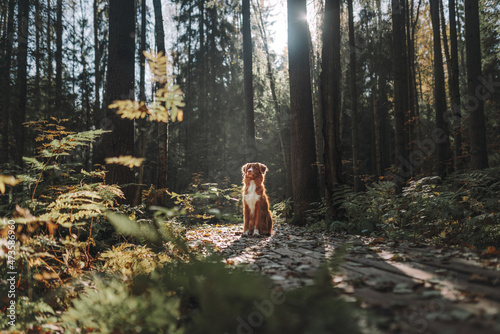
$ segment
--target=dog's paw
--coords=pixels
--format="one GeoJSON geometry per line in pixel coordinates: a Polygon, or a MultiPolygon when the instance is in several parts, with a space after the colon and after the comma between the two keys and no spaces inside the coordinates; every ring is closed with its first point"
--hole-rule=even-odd
{"type": "Polygon", "coordinates": [[[247,230],[248,231],[244,231],[242,234],[243,237],[247,237],[249,235],[249,231],[247,230]]]}
{"type": "Polygon", "coordinates": [[[259,236],[260,234],[258,230],[254,230],[253,236],[259,236]]]}

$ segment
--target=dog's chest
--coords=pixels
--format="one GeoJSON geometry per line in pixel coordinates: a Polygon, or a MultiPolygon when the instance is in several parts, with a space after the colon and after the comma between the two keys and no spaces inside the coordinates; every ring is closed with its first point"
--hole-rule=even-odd
{"type": "Polygon", "coordinates": [[[249,207],[251,215],[253,215],[255,211],[255,206],[257,202],[260,198],[261,196],[256,193],[256,186],[255,181],[251,181],[244,196],[245,202],[249,207]]]}

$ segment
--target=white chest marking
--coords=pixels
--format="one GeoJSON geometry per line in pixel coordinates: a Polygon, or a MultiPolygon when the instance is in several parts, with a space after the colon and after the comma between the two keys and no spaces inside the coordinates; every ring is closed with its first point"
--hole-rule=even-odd
{"type": "Polygon", "coordinates": [[[251,181],[249,186],[245,195],[244,194],[246,204],[249,206],[250,210],[250,214],[253,215],[255,211],[255,207],[256,203],[260,198],[261,196],[256,193],[256,186],[255,181],[251,181]]]}

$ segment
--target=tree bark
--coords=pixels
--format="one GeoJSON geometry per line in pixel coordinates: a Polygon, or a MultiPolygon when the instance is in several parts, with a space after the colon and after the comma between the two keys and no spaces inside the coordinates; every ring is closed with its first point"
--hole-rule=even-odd
{"type": "Polygon", "coordinates": [[[359,175],[359,135],[358,126],[359,122],[358,117],[357,91],[356,74],[356,47],[354,30],[353,9],[352,0],[348,0],[349,32],[350,67],[351,83],[350,81],[352,117],[351,115],[352,135],[353,170],[354,191],[361,191],[361,185],[359,175]]]}
{"type": "MultiPolygon", "coordinates": [[[[109,0],[109,48],[106,95],[106,101],[108,105],[116,100],[134,99],[134,92],[135,36],[135,0],[109,0]]],[[[108,110],[108,121],[113,132],[104,136],[104,152],[107,157],[113,157],[123,155],[134,155],[134,121],[123,119],[117,115],[115,110],[108,110]]],[[[134,182],[135,177],[132,170],[124,166],[112,164],[107,166],[106,183],[123,185],[134,182]]],[[[127,203],[132,203],[134,196],[134,187],[129,186],[124,189],[127,203]]]]}
{"type": "Polygon", "coordinates": [[[441,134],[438,139],[437,137],[433,139],[436,141],[437,165],[437,174],[442,177],[447,176],[451,171],[451,159],[448,128],[445,119],[447,105],[446,104],[446,94],[444,76],[443,60],[441,44],[441,40],[439,16],[439,0],[430,0],[430,6],[433,35],[434,67],[434,102],[436,122],[436,128],[441,134]]]}
{"type": "Polygon", "coordinates": [[[306,17],[306,0],[288,0],[288,40],[289,62],[290,106],[291,152],[292,186],[295,220],[299,224],[304,222],[302,218],[310,203],[318,201],[317,169],[315,165],[316,158],[315,154],[314,125],[313,117],[310,72],[307,22],[306,17]]]}
{"type": "Polygon", "coordinates": [[[455,0],[449,0],[449,15],[450,37],[450,54],[451,70],[449,74],[449,85],[451,101],[451,115],[450,120],[454,135],[454,154],[455,170],[463,170],[462,136],[461,121],[461,101],[459,75],[458,41],[457,32],[455,0]]]}
{"type": "MultiPolygon", "coordinates": [[[[164,123],[160,122],[158,125],[158,149],[159,153],[158,174],[158,189],[163,189],[167,188],[168,159],[168,123],[164,123]]],[[[155,34],[157,49],[158,52],[166,53],[165,46],[165,35],[163,25],[163,18],[160,0],[153,0],[153,4],[155,13],[155,34]]]]}
{"type": "Polygon", "coordinates": [[[325,3],[325,11],[323,29],[323,41],[322,60],[320,80],[321,84],[323,124],[324,148],[325,178],[325,192],[327,208],[327,218],[331,220],[334,219],[337,210],[334,206],[333,199],[335,188],[339,183],[342,183],[341,176],[342,168],[341,161],[340,136],[339,136],[341,105],[340,84],[339,79],[341,78],[340,55],[340,0],[327,0],[325,3]]]}
{"type": "Polygon", "coordinates": [[[10,77],[11,73],[12,53],[12,47],[14,36],[14,18],[15,0],[9,0],[7,12],[7,20],[6,35],[2,42],[2,50],[5,50],[0,65],[0,90],[3,92],[0,95],[0,114],[2,118],[2,136],[1,155],[2,161],[6,162],[9,161],[9,143],[10,135],[9,137],[10,112],[11,100],[10,102],[11,82],[10,77]]]}
{"type": "Polygon", "coordinates": [[[244,96],[246,137],[246,148],[247,160],[256,153],[255,130],[253,94],[252,52],[251,20],[250,13],[250,0],[242,0],[242,10],[243,24],[242,28],[243,42],[243,52],[244,74],[244,96]]]}
{"type": "Polygon", "coordinates": [[[406,9],[406,0],[392,0],[392,14],[393,36],[394,70],[394,107],[395,129],[395,152],[396,160],[395,162],[398,167],[398,174],[395,180],[399,187],[403,181],[410,177],[413,173],[413,167],[408,160],[408,156],[406,148],[407,143],[405,139],[405,116],[408,109],[408,77],[406,37],[405,33],[406,23],[405,17],[406,9]]]}
{"type": "Polygon", "coordinates": [[[482,77],[481,62],[480,30],[478,0],[465,0],[465,21],[466,43],[467,88],[467,111],[469,112],[470,128],[470,145],[471,169],[482,169],[488,167],[488,163],[484,107],[485,91],[487,88],[483,86],[481,81],[482,77]]]}
{"type": "Polygon", "coordinates": [[[56,47],[55,60],[56,64],[55,85],[55,102],[54,106],[56,115],[60,115],[62,112],[61,108],[62,108],[63,85],[62,81],[63,61],[63,41],[62,43],[63,35],[62,0],[57,0],[56,11],[56,47]]]}
{"type": "Polygon", "coordinates": [[[95,94],[94,111],[94,115],[95,119],[101,119],[103,118],[101,110],[101,99],[100,95],[101,83],[102,79],[101,78],[100,64],[102,51],[100,47],[99,24],[99,19],[100,15],[99,4],[100,0],[93,0],[93,17],[94,39],[94,62],[95,76],[95,94]]]}
{"type": "Polygon", "coordinates": [[[25,128],[23,124],[26,118],[27,98],[27,64],[29,29],[29,0],[20,0],[18,3],[18,36],[17,64],[18,68],[16,80],[17,106],[16,110],[11,110],[12,114],[13,130],[15,141],[15,150],[12,155],[16,164],[22,167],[23,163],[22,158],[24,154],[25,144],[25,128]]]}
{"type": "Polygon", "coordinates": [[[33,94],[34,96],[33,100],[36,107],[40,111],[42,110],[41,103],[40,76],[41,78],[41,44],[40,46],[41,38],[41,17],[40,0],[35,0],[35,52],[34,54],[35,58],[35,71],[34,90],[33,94]]]}

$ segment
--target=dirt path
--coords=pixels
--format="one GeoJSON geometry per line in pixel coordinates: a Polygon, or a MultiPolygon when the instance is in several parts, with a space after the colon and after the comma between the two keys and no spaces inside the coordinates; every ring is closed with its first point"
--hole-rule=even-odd
{"type": "Polygon", "coordinates": [[[209,245],[222,253],[228,265],[247,264],[249,270],[259,271],[267,275],[284,290],[314,283],[313,279],[316,271],[334,250],[347,245],[347,253],[339,274],[332,279],[332,283],[342,290],[348,300],[359,301],[362,307],[370,310],[376,316],[372,319],[382,333],[500,333],[500,267],[498,255],[491,253],[481,257],[467,249],[440,249],[420,244],[391,242],[387,240],[356,236],[340,236],[308,232],[303,228],[278,223],[273,236],[265,238],[241,237],[242,225],[200,227],[187,232],[187,237],[192,247],[203,247],[209,245]]]}

